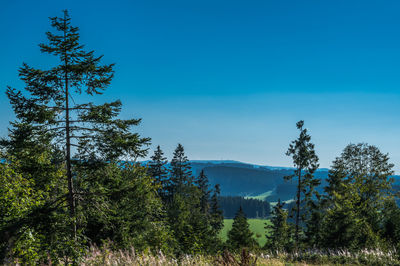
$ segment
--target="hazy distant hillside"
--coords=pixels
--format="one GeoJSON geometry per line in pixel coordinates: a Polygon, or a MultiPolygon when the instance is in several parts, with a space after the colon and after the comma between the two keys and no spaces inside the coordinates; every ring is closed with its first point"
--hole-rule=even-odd
{"type": "Polygon", "coordinates": [[[291,173],[288,171],[273,171],[261,169],[247,168],[242,168],[234,166],[227,166],[209,166],[204,168],[205,173],[209,179],[210,183],[213,185],[217,183],[221,185],[221,191],[222,195],[231,195],[254,196],[276,188],[278,184],[282,183],[282,177],[291,173]]]}
{"type": "MultiPolygon", "coordinates": [[[[266,198],[269,201],[276,201],[280,198],[282,200],[288,200],[293,198],[296,186],[295,183],[284,181],[284,177],[293,174],[293,168],[283,167],[275,167],[254,165],[233,161],[191,161],[193,172],[193,174],[198,175],[201,170],[204,170],[211,184],[211,185],[220,184],[221,188],[221,194],[225,196],[250,196],[262,199],[266,198]]],[[[321,169],[315,174],[322,179],[325,185],[325,180],[328,175],[328,169],[321,169]]],[[[322,191],[322,186],[318,189],[322,191]]]]}
{"type": "MultiPolygon", "coordinates": [[[[284,181],[284,177],[293,174],[293,168],[286,167],[263,166],[250,164],[229,160],[218,160],[202,161],[198,160],[196,161],[190,161],[193,174],[197,176],[201,170],[204,170],[210,182],[210,185],[221,184],[221,196],[242,196],[260,199],[265,199],[270,202],[274,202],[280,199],[284,201],[289,200],[294,198],[296,189],[296,182],[284,181]]],[[[316,177],[321,178],[322,184],[316,189],[320,192],[323,192],[323,188],[326,184],[326,179],[328,176],[328,169],[323,168],[316,171],[316,177]]],[[[395,183],[400,189],[400,177],[395,175],[395,183]]]]}

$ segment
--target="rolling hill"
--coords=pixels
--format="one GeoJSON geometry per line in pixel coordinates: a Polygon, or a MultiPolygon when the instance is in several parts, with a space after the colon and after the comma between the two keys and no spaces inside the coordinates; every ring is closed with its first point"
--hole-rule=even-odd
{"type": "MultiPolygon", "coordinates": [[[[294,182],[284,180],[284,176],[293,175],[293,168],[285,167],[276,167],[255,165],[233,161],[191,161],[193,174],[198,175],[202,169],[209,179],[211,185],[220,184],[221,188],[221,195],[226,196],[241,196],[255,198],[264,200],[265,199],[271,202],[277,201],[279,199],[286,201],[294,198],[296,186],[294,182]]],[[[323,184],[317,189],[322,191],[325,180],[328,175],[328,169],[323,168],[317,171],[316,176],[321,179],[323,184]]]]}
{"type": "MultiPolygon", "coordinates": [[[[189,162],[191,163],[192,171],[195,176],[199,175],[200,171],[203,170],[207,176],[212,187],[216,184],[220,184],[221,190],[221,196],[240,196],[265,200],[272,202],[276,202],[279,198],[283,201],[288,201],[293,199],[295,195],[296,185],[295,181],[285,181],[283,177],[293,174],[294,168],[288,167],[280,167],[256,165],[230,160],[194,160],[189,162]]],[[[316,177],[321,179],[321,185],[316,189],[320,192],[323,192],[323,188],[326,184],[329,169],[325,168],[319,168],[316,173],[316,177]]],[[[395,180],[395,187],[400,187],[400,176],[394,176],[395,180]]],[[[141,162],[145,164],[148,162],[141,162]]]]}

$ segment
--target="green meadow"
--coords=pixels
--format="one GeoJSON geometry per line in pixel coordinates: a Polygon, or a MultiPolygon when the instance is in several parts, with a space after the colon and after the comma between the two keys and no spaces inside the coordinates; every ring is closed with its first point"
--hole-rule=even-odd
{"type": "MultiPolygon", "coordinates": [[[[248,219],[248,222],[250,226],[250,230],[254,233],[254,237],[257,241],[261,247],[265,245],[266,241],[265,232],[265,223],[268,222],[269,224],[269,220],[265,219],[248,219]]],[[[220,233],[220,237],[225,241],[227,240],[228,231],[232,228],[233,219],[224,219],[224,226],[220,233]]]]}

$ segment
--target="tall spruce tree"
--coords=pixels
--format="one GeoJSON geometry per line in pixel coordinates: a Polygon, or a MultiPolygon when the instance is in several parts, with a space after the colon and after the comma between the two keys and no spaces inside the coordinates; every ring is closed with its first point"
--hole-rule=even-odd
{"type": "Polygon", "coordinates": [[[102,56],[95,56],[93,51],[86,52],[80,41],[80,36],[77,27],[72,26],[68,12],[64,11],[63,17],[51,17],[51,24],[56,32],[47,32],[48,44],[40,44],[41,51],[57,57],[60,64],[46,70],[36,69],[24,63],[19,70],[19,76],[25,83],[25,90],[21,91],[8,87],[7,93],[19,123],[29,125],[32,129],[31,133],[36,135],[47,134],[53,144],[64,153],[66,173],[65,179],[68,185],[67,200],[72,221],[72,233],[76,236],[76,194],[74,166],[78,165],[82,167],[91,167],[103,162],[115,160],[123,156],[137,157],[145,155],[146,151],[143,146],[149,143],[149,138],[142,138],[137,134],[130,131],[131,127],[139,124],[141,119],[132,119],[124,120],[116,118],[120,112],[122,104],[119,100],[99,105],[92,102],[81,102],[80,94],[86,94],[90,96],[101,94],[110,83],[113,77],[113,64],[100,65],[102,56]]]}
{"type": "Polygon", "coordinates": [[[210,196],[211,192],[209,189],[209,182],[207,177],[204,172],[202,169],[199,175],[195,180],[195,183],[199,189],[201,193],[200,204],[201,211],[205,214],[208,214],[210,207],[210,196]]]}
{"type": "Polygon", "coordinates": [[[220,207],[219,203],[219,199],[220,191],[219,184],[215,184],[212,195],[210,201],[210,207],[209,212],[207,218],[207,222],[211,228],[209,229],[211,229],[209,233],[211,237],[211,241],[209,242],[210,250],[214,252],[220,250],[223,244],[219,236],[219,234],[224,225],[224,219],[223,212],[220,207]]]}
{"type": "MultiPolygon", "coordinates": [[[[311,143],[311,136],[308,134],[307,129],[303,128],[304,124],[302,120],[296,123],[296,127],[300,132],[299,137],[290,144],[286,155],[292,157],[294,166],[295,167],[294,174],[284,178],[290,180],[296,177],[297,181],[296,206],[294,209],[295,213],[295,248],[297,249],[299,244],[300,226],[300,220],[302,216],[301,206],[307,206],[314,193],[314,188],[320,184],[320,180],[314,178],[314,172],[319,168],[318,157],[315,152],[313,143],[311,143]]],[[[305,212],[303,217],[307,215],[305,212]]]]}
{"type": "Polygon", "coordinates": [[[165,201],[170,225],[179,246],[176,253],[194,253],[215,252],[221,243],[218,237],[221,216],[218,216],[218,212],[213,212],[211,207],[218,207],[217,201],[215,206],[211,206],[209,185],[207,178],[203,171],[196,179],[192,175],[191,168],[188,159],[184,153],[184,149],[182,145],[178,144],[171,162],[168,190],[167,188],[169,200],[165,201]]]}
{"type": "Polygon", "coordinates": [[[154,150],[154,154],[151,158],[151,160],[148,165],[148,171],[150,175],[154,180],[157,185],[159,186],[158,193],[163,200],[165,200],[164,189],[167,185],[168,181],[168,171],[166,167],[167,162],[168,162],[166,157],[164,157],[164,154],[159,145],[158,145],[155,151],[154,150]]]}
{"type": "Polygon", "coordinates": [[[198,188],[193,184],[193,178],[189,161],[184,152],[184,147],[179,143],[176,149],[175,149],[171,163],[168,185],[165,190],[167,197],[166,205],[167,207],[168,219],[175,238],[179,245],[177,252],[181,254],[186,253],[194,253],[198,252],[198,248],[203,245],[201,243],[202,236],[198,235],[204,232],[203,224],[198,224],[201,220],[200,201],[201,194],[198,188]]]}
{"type": "Polygon", "coordinates": [[[224,219],[223,212],[221,209],[219,202],[220,189],[220,185],[216,184],[214,188],[213,194],[211,198],[210,209],[210,222],[211,226],[215,232],[219,233],[219,232],[223,227],[224,223],[224,219]]]}
{"type": "Polygon", "coordinates": [[[193,182],[193,178],[190,164],[188,159],[184,152],[184,147],[179,143],[174,152],[173,157],[171,161],[170,174],[170,180],[169,185],[166,191],[171,195],[178,192],[182,191],[183,187],[191,185],[193,182]]]}

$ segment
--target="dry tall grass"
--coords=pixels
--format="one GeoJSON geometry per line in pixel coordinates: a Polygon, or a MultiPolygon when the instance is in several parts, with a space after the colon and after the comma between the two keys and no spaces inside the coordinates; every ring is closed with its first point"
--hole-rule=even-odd
{"type": "Polygon", "coordinates": [[[324,250],[312,249],[301,252],[295,253],[276,252],[268,254],[260,253],[256,255],[245,251],[240,254],[234,255],[228,252],[225,252],[218,256],[188,255],[183,256],[178,259],[167,256],[160,252],[158,254],[138,253],[133,249],[121,251],[113,251],[109,249],[100,249],[96,247],[92,247],[82,261],[82,265],[88,266],[107,265],[147,265],[151,266],[178,265],[186,266],[191,265],[195,265],[206,266],[210,265],[229,266],[245,266],[268,265],[276,266],[291,265],[341,265],[345,264],[350,265],[400,265],[400,263],[394,251],[388,252],[383,252],[379,250],[362,250],[358,252],[351,252],[344,250],[324,250]]]}
{"type": "Polygon", "coordinates": [[[168,265],[179,266],[199,265],[200,266],[213,266],[217,265],[222,266],[242,266],[265,265],[281,266],[286,264],[277,259],[264,257],[262,258],[243,251],[241,255],[233,255],[229,252],[225,252],[219,256],[188,255],[180,257],[179,259],[173,258],[166,256],[161,252],[155,255],[142,253],[137,253],[134,248],[123,251],[113,251],[109,249],[100,249],[96,247],[92,247],[85,257],[83,259],[81,265],[88,266],[94,266],[107,265],[111,266],[124,265],[137,265],[160,266],[168,265]]]}
{"type": "MultiPolygon", "coordinates": [[[[245,250],[238,254],[233,254],[226,251],[217,256],[191,255],[186,255],[179,258],[174,258],[166,255],[161,252],[154,254],[147,252],[142,253],[136,252],[134,248],[116,251],[106,247],[100,248],[92,246],[80,261],[79,265],[89,266],[106,265],[110,266],[125,265],[162,266],[166,265],[177,266],[187,266],[191,265],[210,266],[248,266],[267,265],[276,266],[291,265],[295,266],[306,265],[400,265],[400,260],[395,250],[386,252],[379,250],[363,250],[356,252],[350,252],[346,250],[328,250],[310,249],[305,251],[294,253],[278,252],[253,254],[245,250]]],[[[12,259],[4,265],[23,265],[16,259],[12,259]]]]}

